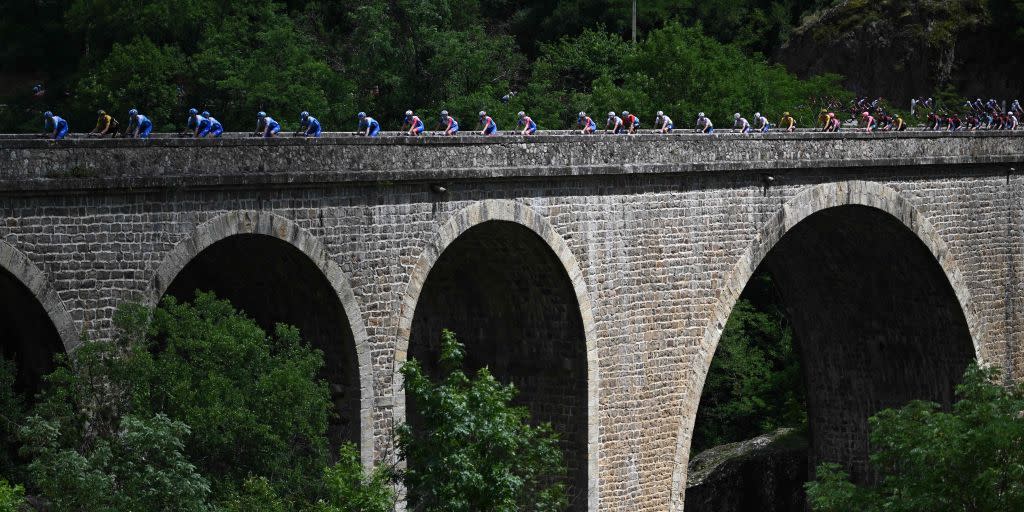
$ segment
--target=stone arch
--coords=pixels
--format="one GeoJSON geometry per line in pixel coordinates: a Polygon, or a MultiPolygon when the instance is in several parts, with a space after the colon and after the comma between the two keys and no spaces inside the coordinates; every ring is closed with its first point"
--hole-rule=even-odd
{"type": "Polygon", "coordinates": [[[405,395],[400,367],[407,360],[416,309],[429,275],[446,249],[470,229],[494,221],[511,223],[527,229],[539,237],[556,258],[569,281],[577,303],[585,342],[587,416],[586,425],[586,445],[587,505],[589,510],[597,510],[599,427],[597,413],[599,387],[596,342],[596,332],[592,304],[579,262],[562,237],[543,216],[525,204],[508,200],[485,200],[471,205],[453,214],[439,229],[434,239],[425,246],[410,273],[410,279],[403,297],[399,312],[393,373],[394,418],[396,422],[404,420],[406,415],[405,395]]]}
{"type": "Polygon", "coordinates": [[[70,353],[81,344],[81,339],[76,325],[66,310],[62,301],[50,281],[42,271],[32,263],[26,255],[12,245],[0,239],[0,270],[4,270],[10,274],[32,294],[45,311],[61,339],[65,352],[70,353]]]}
{"type": "Polygon", "coordinates": [[[374,440],[372,424],[373,388],[373,371],[368,338],[358,302],[342,269],[330,256],[322,242],[312,234],[291,220],[271,212],[246,210],[227,212],[198,225],[190,236],[177,243],[155,271],[148,300],[151,306],[155,306],[171,286],[177,276],[204,251],[217,243],[236,236],[250,236],[265,237],[285,243],[305,256],[327,281],[340,303],[353,338],[356,357],[359,392],[359,434],[361,457],[364,466],[369,467],[374,463],[374,440]]]}
{"type": "MultiPolygon", "coordinates": [[[[967,284],[953,254],[932,224],[910,201],[895,190],[879,183],[866,181],[848,181],[817,185],[802,191],[784,205],[760,228],[748,247],[724,279],[704,334],[695,366],[697,374],[684,395],[699,398],[717,345],[732,310],[752,275],[766,257],[793,228],[809,217],[825,210],[847,206],[865,207],[882,212],[896,221],[912,233],[935,259],[952,290],[964,318],[973,346],[973,354],[980,362],[985,360],[984,348],[987,329],[976,310],[967,284]]],[[[698,400],[686,399],[684,403],[677,439],[672,482],[671,509],[677,511],[682,510],[691,437],[697,414],[698,400]]]]}

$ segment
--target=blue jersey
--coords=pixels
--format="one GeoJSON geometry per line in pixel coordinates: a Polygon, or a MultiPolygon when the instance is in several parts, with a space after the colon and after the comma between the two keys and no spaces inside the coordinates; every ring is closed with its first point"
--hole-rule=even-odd
{"type": "Polygon", "coordinates": [[[151,120],[147,117],[142,114],[137,115],[136,124],[137,129],[139,138],[148,138],[153,129],[153,124],[151,120]]]}
{"type": "Polygon", "coordinates": [[[58,116],[55,115],[51,118],[46,120],[44,124],[45,129],[50,130],[52,128],[54,140],[61,140],[66,136],[69,130],[69,125],[66,120],[58,116]]]}
{"type": "Polygon", "coordinates": [[[223,132],[223,127],[219,121],[212,117],[208,117],[209,127],[209,133],[218,138],[223,132]]]}
{"type": "Polygon", "coordinates": [[[262,133],[265,137],[279,132],[281,128],[280,124],[271,117],[267,116],[262,119],[261,123],[262,129],[262,133]]]}
{"type": "Polygon", "coordinates": [[[313,116],[306,117],[305,125],[308,126],[304,134],[308,136],[319,137],[322,130],[320,122],[313,116]]]}
{"type": "Polygon", "coordinates": [[[529,133],[533,133],[537,131],[537,126],[530,116],[524,116],[520,121],[520,126],[524,126],[525,130],[529,133]]]}
{"type": "Polygon", "coordinates": [[[446,132],[457,133],[459,132],[459,125],[457,121],[453,117],[449,116],[446,123],[445,130],[446,132]]]}
{"type": "Polygon", "coordinates": [[[490,116],[485,116],[482,120],[484,134],[489,135],[495,134],[499,130],[496,124],[490,116]]]}
{"type": "Polygon", "coordinates": [[[410,126],[410,130],[418,133],[422,133],[425,129],[425,125],[419,117],[414,115],[410,117],[407,115],[405,123],[410,126]]]}
{"type": "Polygon", "coordinates": [[[380,126],[378,122],[371,117],[366,117],[360,121],[359,127],[360,131],[365,131],[368,136],[375,137],[379,134],[380,130],[380,126]]]}

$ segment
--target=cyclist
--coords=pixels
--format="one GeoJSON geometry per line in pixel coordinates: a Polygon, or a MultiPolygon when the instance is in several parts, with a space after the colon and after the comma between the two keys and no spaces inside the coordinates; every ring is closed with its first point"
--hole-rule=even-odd
{"type": "Polygon", "coordinates": [[[656,115],[656,119],[655,124],[656,128],[662,133],[669,133],[673,130],[674,126],[672,120],[662,111],[658,111],[656,115]]]}
{"type": "Polygon", "coordinates": [[[765,133],[770,131],[771,126],[767,118],[757,111],[754,116],[756,121],[758,124],[757,128],[760,132],[765,133]]]}
{"type": "Polygon", "coordinates": [[[271,138],[281,131],[281,125],[275,120],[264,112],[260,111],[257,115],[258,122],[255,134],[265,138],[271,138]]]}
{"type": "Polygon", "coordinates": [[[494,120],[484,111],[479,111],[479,120],[482,127],[481,135],[488,136],[492,136],[498,134],[498,128],[494,120]]]}
{"type": "Polygon", "coordinates": [[[589,116],[584,112],[582,111],[578,113],[577,126],[581,128],[581,134],[592,134],[596,132],[597,128],[596,122],[589,116]]]}
{"type": "Polygon", "coordinates": [[[713,124],[710,119],[705,116],[704,112],[699,112],[696,124],[696,130],[701,133],[710,134],[714,134],[714,129],[713,124]]]}
{"type": "Polygon", "coordinates": [[[378,121],[369,116],[364,112],[359,112],[357,116],[359,123],[357,133],[362,136],[373,137],[378,137],[381,129],[378,121]]]}
{"type": "Polygon", "coordinates": [[[413,136],[419,136],[423,134],[425,130],[425,125],[419,117],[414,114],[412,110],[408,110],[405,114],[404,121],[402,128],[402,131],[407,131],[407,134],[413,136]]]}
{"type": "Polygon", "coordinates": [[[196,138],[204,137],[209,133],[211,126],[208,119],[200,115],[196,108],[190,108],[189,115],[187,122],[187,128],[191,130],[191,135],[196,138]]]}
{"type": "Polygon", "coordinates": [[[790,112],[784,112],[783,116],[780,120],[779,126],[784,129],[788,132],[794,132],[796,128],[796,123],[795,119],[791,116],[790,112]]]}
{"type": "Polygon", "coordinates": [[[961,127],[961,121],[958,115],[954,113],[947,118],[947,130],[951,132],[959,131],[961,127]]]}
{"type": "Polygon", "coordinates": [[[146,116],[141,114],[135,109],[131,109],[129,112],[130,121],[129,128],[131,138],[148,139],[153,129],[153,122],[146,116]],[[134,127],[134,131],[130,129],[134,127]]]}
{"type": "Polygon", "coordinates": [[[610,111],[608,115],[606,122],[606,127],[605,132],[607,133],[610,126],[612,133],[617,134],[623,133],[625,127],[622,118],[617,115],[614,111],[610,111]]]}
{"type": "Polygon", "coordinates": [[[203,111],[201,114],[208,122],[210,127],[207,133],[201,135],[204,137],[209,134],[216,138],[220,138],[224,131],[222,124],[216,119],[207,111],[203,111]]]}
{"type": "Polygon", "coordinates": [[[305,126],[306,130],[302,133],[304,137],[320,138],[322,131],[322,127],[318,119],[311,115],[306,111],[300,112],[300,128],[305,126]]]}
{"type": "Polygon", "coordinates": [[[518,125],[524,127],[521,133],[523,135],[532,135],[536,133],[537,129],[537,124],[533,121],[531,117],[527,115],[523,110],[518,113],[518,125]]]}
{"type": "Polygon", "coordinates": [[[98,117],[96,126],[90,133],[102,137],[109,133],[112,134],[116,134],[116,130],[119,124],[114,118],[103,110],[99,110],[97,113],[98,117]]]}
{"type": "Polygon", "coordinates": [[[440,113],[440,123],[444,128],[444,135],[449,136],[455,136],[459,131],[459,124],[454,118],[450,116],[447,110],[442,110],[440,113]]]}
{"type": "Polygon", "coordinates": [[[734,113],[734,129],[738,129],[742,133],[751,133],[751,126],[748,120],[742,117],[740,113],[734,113]]]}
{"type": "Polygon", "coordinates": [[[623,121],[625,128],[629,134],[636,134],[640,126],[640,122],[639,118],[635,115],[627,111],[623,111],[622,116],[623,121]]]}
{"type": "Polygon", "coordinates": [[[863,111],[861,114],[861,117],[864,122],[865,126],[865,130],[867,133],[871,133],[877,125],[875,118],[867,111],[863,111]]]}
{"type": "Polygon", "coordinates": [[[51,136],[53,140],[61,140],[65,138],[69,131],[69,125],[67,121],[61,117],[56,115],[49,111],[48,111],[43,114],[44,120],[44,130],[46,130],[45,136],[51,136]]]}
{"type": "Polygon", "coordinates": [[[828,109],[822,108],[818,117],[817,121],[819,127],[823,129],[828,128],[831,123],[831,118],[828,109]]]}

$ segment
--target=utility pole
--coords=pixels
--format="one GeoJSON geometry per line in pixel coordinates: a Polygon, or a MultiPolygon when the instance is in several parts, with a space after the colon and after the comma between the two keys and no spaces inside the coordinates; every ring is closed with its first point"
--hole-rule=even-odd
{"type": "Polygon", "coordinates": [[[632,41],[635,46],[637,39],[637,0],[633,0],[632,7],[632,41]]]}

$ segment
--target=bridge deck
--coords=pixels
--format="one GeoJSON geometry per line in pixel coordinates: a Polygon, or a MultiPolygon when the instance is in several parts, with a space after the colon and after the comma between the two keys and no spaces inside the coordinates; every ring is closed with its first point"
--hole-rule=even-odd
{"type": "Polygon", "coordinates": [[[57,190],[108,188],[201,187],[269,183],[292,184],[417,181],[432,182],[475,179],[700,172],[754,172],[793,169],[901,167],[931,165],[1013,164],[1024,161],[1024,132],[938,132],[922,131],[865,133],[861,132],[820,133],[808,130],[795,133],[778,132],[747,134],[724,132],[708,135],[680,131],[672,134],[589,135],[555,132],[529,137],[515,135],[442,137],[357,137],[351,134],[332,133],[320,139],[289,137],[266,139],[236,133],[221,139],[193,139],[166,136],[148,140],[77,138],[61,141],[0,137],[0,191],[57,190]]]}

